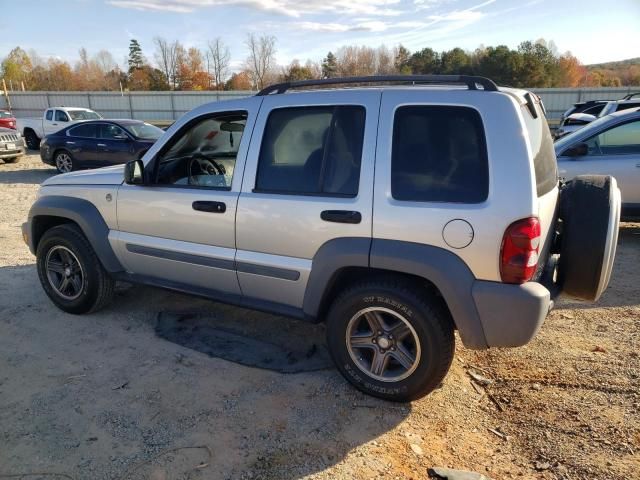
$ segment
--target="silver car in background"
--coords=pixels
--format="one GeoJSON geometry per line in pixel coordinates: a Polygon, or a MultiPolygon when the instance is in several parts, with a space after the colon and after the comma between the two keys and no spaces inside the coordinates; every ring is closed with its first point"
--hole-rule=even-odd
{"type": "Polygon", "coordinates": [[[622,195],[622,217],[631,217],[640,216],[640,108],[619,111],[597,119],[585,127],[558,140],[554,145],[557,157],[560,176],[567,180],[579,175],[590,174],[612,175],[617,179],[622,195]]]}

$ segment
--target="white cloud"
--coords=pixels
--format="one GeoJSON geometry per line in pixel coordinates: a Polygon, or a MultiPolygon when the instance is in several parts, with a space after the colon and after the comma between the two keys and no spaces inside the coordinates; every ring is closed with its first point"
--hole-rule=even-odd
{"type": "Polygon", "coordinates": [[[296,17],[306,14],[329,13],[359,15],[390,16],[401,15],[403,11],[393,8],[402,0],[107,0],[109,4],[117,7],[150,11],[164,11],[180,13],[188,13],[204,7],[225,6],[243,6],[259,10],[275,12],[289,16],[296,17]]]}

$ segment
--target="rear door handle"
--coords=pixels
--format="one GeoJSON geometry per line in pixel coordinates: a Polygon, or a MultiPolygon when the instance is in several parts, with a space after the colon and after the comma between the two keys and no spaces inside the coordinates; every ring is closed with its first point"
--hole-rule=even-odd
{"type": "Polygon", "coordinates": [[[98,143],[97,146],[100,147],[106,147],[106,144],[98,143]]]}
{"type": "Polygon", "coordinates": [[[192,203],[192,207],[194,210],[201,211],[211,213],[224,213],[226,210],[226,205],[224,202],[210,201],[195,201],[192,203]]]}
{"type": "Polygon", "coordinates": [[[65,143],[69,145],[75,145],[75,142],[71,141],[66,141],[65,143]]]}
{"type": "Polygon", "coordinates": [[[356,211],[340,210],[326,210],[321,212],[321,219],[328,222],[342,223],[355,224],[359,224],[362,219],[361,213],[356,211]]]}

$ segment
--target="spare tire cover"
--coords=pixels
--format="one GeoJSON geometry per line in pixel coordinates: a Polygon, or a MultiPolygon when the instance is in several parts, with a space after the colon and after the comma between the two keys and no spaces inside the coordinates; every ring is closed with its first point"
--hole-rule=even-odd
{"type": "Polygon", "coordinates": [[[617,244],[621,202],[621,196],[614,177],[600,175],[587,175],[576,177],[568,182],[560,192],[560,217],[562,221],[560,253],[557,274],[558,283],[565,294],[581,300],[596,301],[607,287],[610,279],[617,244]]]}

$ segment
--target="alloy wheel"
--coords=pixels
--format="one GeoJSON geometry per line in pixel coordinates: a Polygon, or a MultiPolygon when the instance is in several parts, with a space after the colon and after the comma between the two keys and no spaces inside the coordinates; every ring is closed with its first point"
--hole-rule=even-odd
{"type": "Polygon", "coordinates": [[[77,299],[81,294],[83,290],[85,279],[84,273],[81,265],[75,254],[70,250],[63,246],[55,246],[47,253],[45,266],[48,281],[50,285],[57,294],[68,301],[77,299]]]}
{"type": "Polygon", "coordinates": [[[63,173],[67,173],[72,171],[72,160],[70,156],[66,153],[59,153],[56,157],[55,163],[58,170],[63,173]]]}
{"type": "Polygon", "coordinates": [[[346,331],[346,344],[349,355],[359,369],[368,376],[376,380],[386,382],[396,382],[404,379],[411,375],[419,365],[421,354],[420,343],[416,331],[407,319],[398,313],[390,309],[382,307],[370,307],[358,311],[349,321],[346,331]]]}

